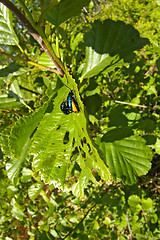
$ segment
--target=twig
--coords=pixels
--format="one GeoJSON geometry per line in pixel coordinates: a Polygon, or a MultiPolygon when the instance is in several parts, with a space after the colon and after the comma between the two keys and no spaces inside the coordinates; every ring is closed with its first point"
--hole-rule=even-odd
{"type": "Polygon", "coordinates": [[[148,224],[145,212],[144,211],[142,206],[141,205],[141,210],[142,210],[145,221],[147,226],[148,226],[148,224]]]}
{"type": "Polygon", "coordinates": [[[26,88],[20,85],[19,84],[20,89],[22,89],[35,94],[41,96],[43,96],[41,94],[32,90],[26,88]]]}
{"type": "Polygon", "coordinates": [[[82,223],[89,213],[96,205],[96,203],[91,207],[89,209],[81,220],[75,227],[72,231],[71,231],[63,238],[61,239],[63,240],[67,238],[71,233],[72,235],[72,232],[74,232],[78,226],[78,225],[82,223]]]}
{"type": "Polygon", "coordinates": [[[144,105],[140,105],[132,103],[124,102],[116,100],[114,102],[126,105],[129,105],[137,107],[148,108],[148,107],[144,105]]]}
{"type": "Polygon", "coordinates": [[[129,222],[128,213],[127,211],[126,214],[127,223],[130,235],[130,239],[132,240],[132,232],[131,227],[129,222]]]}
{"type": "Polygon", "coordinates": [[[145,236],[141,234],[137,233],[136,232],[136,236],[138,236],[145,239],[149,239],[153,240],[151,239],[156,240],[160,240],[160,238],[158,237],[145,236]]]}

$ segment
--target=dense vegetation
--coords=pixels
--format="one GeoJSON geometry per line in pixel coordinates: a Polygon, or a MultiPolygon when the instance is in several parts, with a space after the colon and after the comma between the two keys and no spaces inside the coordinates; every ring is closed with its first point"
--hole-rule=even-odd
{"type": "Polygon", "coordinates": [[[66,0],[18,0],[14,1],[0,0],[0,119],[1,137],[0,164],[1,191],[0,202],[0,238],[8,240],[13,239],[93,239],[160,239],[159,199],[160,167],[160,107],[159,103],[160,81],[159,73],[160,69],[160,29],[159,25],[160,11],[160,0],[110,0],[106,1],[66,0]],[[70,109],[66,98],[72,89],[74,96],[70,109]],[[78,104],[80,112],[72,112],[73,102],[78,104]],[[62,101],[68,114],[64,114],[60,108],[62,101]]]}

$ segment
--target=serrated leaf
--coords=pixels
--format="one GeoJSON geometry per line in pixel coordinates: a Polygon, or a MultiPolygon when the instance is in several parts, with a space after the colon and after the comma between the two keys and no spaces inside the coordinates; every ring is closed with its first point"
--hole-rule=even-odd
{"type": "Polygon", "coordinates": [[[131,136],[117,141],[111,142],[102,142],[100,147],[103,152],[105,156],[105,161],[108,166],[112,176],[116,182],[122,181],[126,184],[132,184],[136,182],[137,178],[137,176],[144,175],[148,172],[151,167],[152,154],[150,149],[149,147],[145,145],[145,143],[144,139],[138,136],[131,136]]]}
{"type": "MultiPolygon", "coordinates": [[[[63,114],[60,109],[60,105],[66,93],[66,87],[62,87],[58,92],[58,94],[54,101],[54,108],[52,112],[45,115],[38,128],[33,138],[33,143],[31,149],[31,153],[34,154],[33,168],[37,171],[40,172],[41,176],[45,183],[52,184],[56,187],[63,188],[67,169],[70,163],[74,151],[77,151],[78,154],[77,161],[81,169],[87,169],[91,173],[86,175],[87,181],[90,179],[95,181],[90,169],[94,168],[98,170],[100,174],[103,179],[108,180],[109,174],[107,167],[101,159],[96,149],[93,145],[88,135],[86,128],[86,120],[82,111],[79,113],[74,113],[67,115],[63,114]]],[[[80,194],[82,194],[83,190],[86,185],[82,184],[80,194]]]]}
{"type": "Polygon", "coordinates": [[[124,65],[124,61],[130,61],[130,57],[133,55],[133,51],[142,48],[145,44],[149,43],[148,39],[144,38],[140,38],[138,31],[131,26],[132,25],[127,25],[123,22],[119,21],[116,22],[111,20],[105,20],[103,23],[98,20],[93,23],[92,28],[85,36],[86,48],[86,63],[82,74],[82,78],[89,78],[101,72],[107,72],[112,70],[116,67],[124,65]]]}
{"type": "Polygon", "coordinates": [[[11,129],[11,126],[7,126],[9,127],[6,127],[3,131],[1,135],[0,141],[1,147],[2,145],[3,154],[7,156],[9,158],[13,156],[11,152],[9,147],[9,143],[8,141],[11,129]]]}
{"type": "Polygon", "coordinates": [[[7,161],[6,167],[7,175],[10,180],[15,183],[17,182],[17,178],[19,174],[19,172],[24,161],[25,161],[28,154],[28,150],[30,146],[30,142],[31,143],[30,139],[27,139],[27,140],[24,145],[21,151],[21,156],[20,154],[19,158],[12,158],[8,163],[7,161]]]}
{"type": "Polygon", "coordinates": [[[9,178],[12,182],[16,183],[19,173],[23,163],[26,159],[28,155],[28,150],[30,146],[31,142],[31,139],[34,131],[46,110],[51,100],[50,98],[37,112],[36,112],[26,117],[23,117],[18,120],[13,127],[11,133],[9,137],[9,140],[10,154],[8,154],[11,158],[11,159],[6,165],[7,174],[9,178]],[[10,155],[12,154],[13,152],[13,156],[10,155]]]}
{"type": "Polygon", "coordinates": [[[28,141],[29,140],[30,140],[32,135],[34,131],[44,114],[51,100],[51,97],[50,100],[45,103],[38,111],[28,116],[20,118],[15,124],[12,129],[9,140],[10,147],[16,158],[20,157],[23,151],[23,149],[28,141]]]}
{"type": "Polygon", "coordinates": [[[43,14],[45,18],[45,19],[52,23],[53,25],[58,26],[65,21],[70,18],[77,15],[81,12],[81,9],[89,3],[89,0],[62,0],[56,5],[55,6],[51,0],[44,0],[43,9],[43,14]]]}
{"type": "Polygon", "coordinates": [[[16,45],[20,42],[19,41],[15,33],[13,28],[12,15],[11,11],[4,5],[1,2],[0,4],[0,44],[9,45],[16,45]]]}

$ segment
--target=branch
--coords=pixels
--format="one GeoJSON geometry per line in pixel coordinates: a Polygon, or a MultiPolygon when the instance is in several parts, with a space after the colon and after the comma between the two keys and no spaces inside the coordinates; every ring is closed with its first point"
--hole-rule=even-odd
{"type": "Polygon", "coordinates": [[[59,59],[50,52],[46,44],[43,40],[39,33],[38,32],[31,24],[26,18],[20,11],[20,10],[15,7],[9,0],[0,0],[0,2],[6,6],[20,21],[24,26],[24,27],[28,29],[29,32],[33,37],[39,44],[47,54],[53,62],[57,68],[58,72],[60,75],[64,75],[65,71],[62,65],[62,64],[59,59]]]}
{"type": "Polygon", "coordinates": [[[39,93],[30,89],[24,87],[20,85],[19,84],[20,89],[22,89],[35,94],[36,95],[42,96],[43,95],[39,93]]]}
{"type": "Polygon", "coordinates": [[[61,238],[64,240],[65,239],[73,233],[79,225],[80,224],[83,222],[89,213],[96,205],[96,202],[94,205],[90,207],[88,211],[84,214],[84,216],[81,220],[75,227],[75,228],[70,231],[64,238],[61,238]]]}

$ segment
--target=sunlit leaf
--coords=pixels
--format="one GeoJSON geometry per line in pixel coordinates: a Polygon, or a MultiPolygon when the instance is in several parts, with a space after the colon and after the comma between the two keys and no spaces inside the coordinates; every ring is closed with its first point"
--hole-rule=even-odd
{"type": "Polygon", "coordinates": [[[18,176],[23,163],[26,159],[28,154],[28,150],[30,146],[30,142],[31,143],[30,139],[27,139],[27,140],[24,145],[22,149],[21,150],[21,155],[19,157],[15,158],[13,157],[8,163],[7,161],[6,168],[8,177],[11,181],[15,183],[17,182],[17,178],[18,176]]]}
{"type": "Polygon", "coordinates": [[[133,207],[137,207],[135,206],[139,205],[140,201],[140,197],[136,195],[131,195],[128,199],[128,204],[133,207]]]}
{"type": "Polygon", "coordinates": [[[38,60],[38,63],[47,67],[56,68],[54,63],[53,62],[46,53],[47,52],[45,52],[41,54],[38,60]]]}
{"type": "Polygon", "coordinates": [[[108,166],[114,180],[118,182],[122,181],[126,184],[132,184],[136,182],[137,178],[137,176],[144,175],[148,172],[151,167],[152,154],[151,151],[148,146],[145,145],[145,141],[141,137],[132,135],[132,136],[124,138],[120,140],[109,142],[102,142],[101,145],[101,149],[103,152],[105,156],[105,161],[108,166]]]}
{"type": "Polygon", "coordinates": [[[145,38],[140,38],[138,31],[131,26],[132,25],[127,25],[123,22],[119,21],[116,22],[111,20],[105,20],[102,24],[102,22],[98,20],[93,23],[92,28],[86,35],[85,39],[86,47],[86,63],[82,74],[82,78],[89,78],[101,72],[107,72],[115,69],[115,67],[122,66],[125,61],[130,61],[133,55],[133,51],[142,48],[146,44],[150,42],[145,38]]]}
{"type": "Polygon", "coordinates": [[[30,199],[33,200],[39,195],[43,187],[44,186],[40,183],[36,183],[32,185],[31,185],[28,190],[28,194],[30,199]]]}
{"type": "MultiPolygon", "coordinates": [[[[81,189],[80,193],[81,195],[89,179],[90,180],[95,181],[91,169],[93,168],[97,169],[103,180],[108,180],[109,176],[109,172],[106,166],[99,156],[97,151],[90,139],[87,132],[86,127],[86,120],[82,112],[77,113],[73,113],[68,115],[63,114],[60,109],[60,105],[66,93],[66,87],[62,87],[59,91],[57,96],[54,101],[54,108],[52,112],[45,115],[33,137],[33,143],[31,147],[31,153],[34,154],[33,168],[41,174],[41,178],[46,182],[44,183],[52,184],[56,187],[63,188],[66,174],[69,165],[71,161],[72,156],[75,151],[78,155],[77,162],[83,171],[78,184],[77,187],[81,189]],[[83,183],[84,178],[86,172],[86,179],[83,183]]],[[[75,194],[78,194],[76,190],[74,190],[75,194]]]]}
{"type": "Polygon", "coordinates": [[[22,108],[23,106],[24,105],[20,102],[16,100],[18,99],[11,97],[10,98],[7,94],[3,94],[1,95],[0,96],[0,109],[9,109],[22,108]]]}
{"type": "Polygon", "coordinates": [[[9,146],[10,150],[13,155],[6,165],[7,174],[9,178],[12,182],[16,183],[20,170],[24,161],[27,159],[29,151],[28,151],[31,144],[31,139],[34,132],[36,128],[38,123],[39,123],[45,112],[51,99],[43,105],[38,111],[26,117],[23,117],[18,120],[13,127],[11,133],[9,137],[9,146]]]}
{"type": "Polygon", "coordinates": [[[97,184],[97,183],[92,174],[90,169],[86,167],[87,168],[82,169],[79,179],[77,183],[73,185],[72,189],[73,193],[76,197],[80,197],[83,196],[84,192],[84,188],[86,188],[89,180],[93,181],[92,182],[97,184]]]}
{"type": "Polygon", "coordinates": [[[12,213],[15,218],[22,221],[25,216],[24,211],[23,213],[23,208],[19,205],[15,199],[14,197],[11,202],[11,204],[13,208],[12,209],[12,213]]]}
{"type": "Polygon", "coordinates": [[[14,31],[13,26],[12,18],[12,14],[6,6],[1,3],[0,4],[0,44],[9,45],[17,45],[19,41],[14,31]]]}
{"type": "Polygon", "coordinates": [[[21,156],[23,149],[26,145],[26,143],[30,140],[32,135],[34,131],[44,114],[47,108],[50,101],[48,101],[36,112],[26,117],[23,117],[18,120],[13,127],[12,130],[11,134],[9,139],[10,147],[16,158],[21,156]]]}

